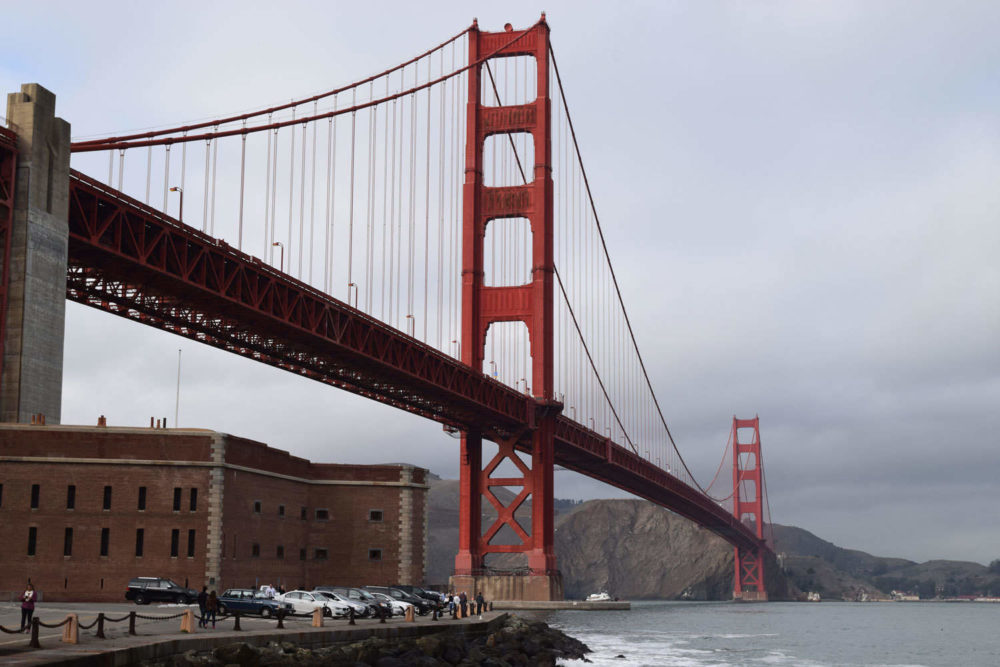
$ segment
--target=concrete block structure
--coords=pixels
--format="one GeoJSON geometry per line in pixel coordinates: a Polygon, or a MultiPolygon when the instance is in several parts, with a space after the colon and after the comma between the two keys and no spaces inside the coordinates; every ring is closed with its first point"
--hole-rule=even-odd
{"type": "Polygon", "coordinates": [[[10,127],[17,135],[17,162],[9,261],[4,268],[8,286],[6,311],[3,317],[4,338],[0,395],[0,421],[28,423],[33,415],[44,415],[48,424],[60,421],[64,344],[69,194],[70,124],[55,116],[55,95],[38,84],[24,84],[20,92],[8,95],[7,116],[10,127]]]}
{"type": "Polygon", "coordinates": [[[406,465],[353,465],[314,463],[257,442],[210,430],[0,424],[0,564],[0,595],[22,589],[29,577],[46,600],[122,600],[130,577],[159,575],[196,588],[206,585],[217,590],[270,584],[288,589],[326,584],[365,585],[422,584],[426,559],[427,470],[406,465]]]}

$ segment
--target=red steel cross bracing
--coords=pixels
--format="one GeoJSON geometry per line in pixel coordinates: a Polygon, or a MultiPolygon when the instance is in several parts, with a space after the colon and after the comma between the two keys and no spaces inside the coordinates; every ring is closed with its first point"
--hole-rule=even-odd
{"type": "Polygon", "coordinates": [[[556,562],[553,547],[553,473],[555,420],[562,406],[553,400],[554,345],[553,340],[554,287],[553,190],[551,159],[551,106],[549,96],[549,29],[544,19],[526,31],[480,32],[475,23],[469,31],[469,64],[520,37],[515,43],[500,51],[497,57],[529,56],[535,59],[537,91],[534,101],[519,105],[491,106],[481,105],[482,64],[469,69],[465,180],[463,194],[462,265],[462,362],[479,371],[483,367],[487,331],[492,323],[510,321],[523,322],[527,328],[532,362],[532,388],[537,415],[530,433],[530,469],[514,450],[516,439],[499,441],[500,452],[484,469],[482,459],[483,432],[466,431],[462,438],[460,482],[460,542],[455,574],[472,575],[482,570],[485,553],[514,552],[527,554],[527,564],[534,575],[555,572],[556,562]],[[502,218],[527,218],[532,234],[530,283],[516,286],[492,287],[485,286],[484,247],[487,225],[502,218]],[[522,186],[488,187],[483,178],[484,143],[489,136],[515,132],[529,133],[533,140],[535,158],[531,180],[522,186]],[[511,506],[503,507],[489,488],[508,484],[522,489],[511,506]],[[480,516],[483,495],[498,509],[498,519],[485,531],[481,531],[480,516]],[[531,529],[530,536],[514,519],[515,510],[531,496],[531,529]],[[490,476],[504,460],[512,461],[523,477],[501,480],[490,476]],[[521,540],[519,545],[491,545],[502,525],[508,525],[521,540]]]}

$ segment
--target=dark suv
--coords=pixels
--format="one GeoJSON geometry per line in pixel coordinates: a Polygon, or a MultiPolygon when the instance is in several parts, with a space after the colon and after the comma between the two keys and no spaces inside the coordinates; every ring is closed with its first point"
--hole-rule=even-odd
{"type": "Polygon", "coordinates": [[[197,599],[198,591],[180,586],[168,578],[148,577],[137,577],[130,580],[125,595],[126,600],[134,600],[136,604],[146,604],[157,601],[164,602],[171,602],[179,604],[189,604],[197,599]]]}
{"type": "Polygon", "coordinates": [[[396,585],[392,587],[412,595],[419,597],[426,600],[436,607],[440,608],[443,606],[440,595],[435,592],[427,590],[417,586],[409,585],[396,585]]]}
{"type": "Polygon", "coordinates": [[[430,612],[434,607],[430,601],[420,597],[403,591],[397,588],[392,587],[374,586],[365,586],[364,589],[373,592],[377,592],[385,594],[397,600],[408,602],[413,605],[418,615],[424,615],[430,612]]]}

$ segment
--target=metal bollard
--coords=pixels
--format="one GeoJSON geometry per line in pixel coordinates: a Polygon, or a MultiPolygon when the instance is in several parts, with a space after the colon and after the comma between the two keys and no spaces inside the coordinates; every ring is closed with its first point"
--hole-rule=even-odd
{"type": "Polygon", "coordinates": [[[353,608],[352,606],[349,610],[348,616],[349,620],[349,625],[356,625],[355,621],[355,617],[353,608]]]}
{"type": "Polygon", "coordinates": [[[105,639],[104,628],[104,622],[105,618],[103,612],[99,612],[98,615],[97,623],[96,638],[105,639]]]}
{"type": "Polygon", "coordinates": [[[436,606],[433,608],[432,615],[432,620],[437,622],[438,618],[438,610],[436,606]]]}
{"type": "Polygon", "coordinates": [[[285,611],[280,609],[276,615],[277,621],[277,629],[284,629],[283,620],[285,616],[285,611]]]}
{"type": "Polygon", "coordinates": [[[234,615],[234,624],[233,631],[241,631],[240,620],[240,612],[235,610],[234,615]]]}
{"type": "Polygon", "coordinates": [[[380,605],[379,612],[380,623],[385,623],[385,614],[384,609],[380,605]]]}
{"type": "Polygon", "coordinates": [[[33,617],[31,627],[31,635],[29,645],[32,648],[41,648],[39,641],[39,619],[33,617]]]}
{"type": "Polygon", "coordinates": [[[136,635],[135,625],[136,617],[136,612],[132,610],[129,614],[129,629],[128,631],[130,635],[136,635]]]}

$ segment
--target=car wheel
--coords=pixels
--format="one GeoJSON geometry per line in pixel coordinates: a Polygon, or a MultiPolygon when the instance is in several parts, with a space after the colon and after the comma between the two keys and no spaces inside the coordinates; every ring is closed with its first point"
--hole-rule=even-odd
{"type": "Polygon", "coordinates": [[[260,612],[261,617],[267,619],[265,618],[270,618],[272,614],[272,610],[268,607],[263,607],[260,612]]]}
{"type": "Polygon", "coordinates": [[[218,612],[220,615],[224,615],[227,613],[227,609],[225,605],[220,603],[218,606],[218,612]]]}
{"type": "Polygon", "coordinates": [[[144,593],[136,593],[134,600],[137,605],[143,605],[147,603],[147,599],[144,593]]]}
{"type": "Polygon", "coordinates": [[[177,595],[175,598],[175,602],[178,604],[187,604],[187,600],[186,596],[182,595],[177,595]]]}

